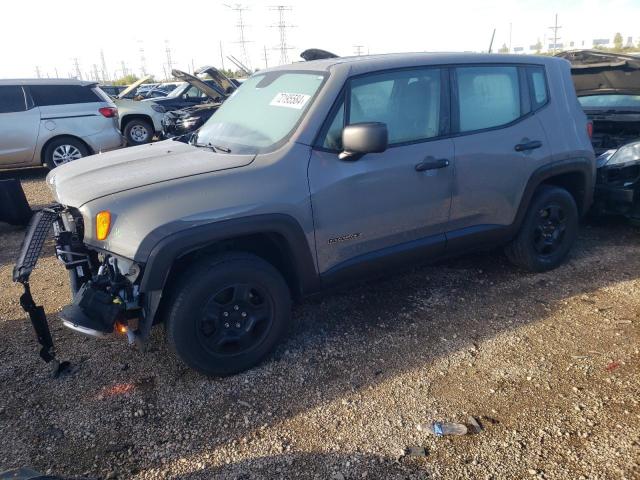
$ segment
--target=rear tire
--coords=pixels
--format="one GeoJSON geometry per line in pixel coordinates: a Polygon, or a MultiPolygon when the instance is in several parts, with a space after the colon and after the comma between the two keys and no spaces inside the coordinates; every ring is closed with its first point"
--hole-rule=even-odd
{"type": "Polygon", "coordinates": [[[151,142],[154,134],[154,130],[151,124],[147,121],[140,119],[133,119],[128,121],[124,129],[123,133],[129,146],[142,145],[151,142]]]}
{"type": "Polygon", "coordinates": [[[246,253],[228,253],[209,258],[188,269],[178,280],[174,286],[175,294],[168,309],[166,321],[166,331],[170,346],[188,366],[207,375],[224,376],[241,372],[257,364],[274,349],[289,328],[291,316],[291,301],[289,289],[281,274],[270,264],[257,256],[246,253]]]}
{"type": "Polygon", "coordinates": [[[565,189],[549,185],[541,185],[536,191],[517,235],[505,249],[505,254],[514,265],[533,272],[543,272],[557,267],[564,261],[576,239],[578,231],[578,210],[573,196],[565,189]]]}
{"type": "Polygon", "coordinates": [[[65,163],[85,157],[89,154],[89,150],[85,144],[78,139],[71,137],[62,137],[52,141],[46,148],[44,156],[44,162],[47,168],[51,170],[65,163]]]}

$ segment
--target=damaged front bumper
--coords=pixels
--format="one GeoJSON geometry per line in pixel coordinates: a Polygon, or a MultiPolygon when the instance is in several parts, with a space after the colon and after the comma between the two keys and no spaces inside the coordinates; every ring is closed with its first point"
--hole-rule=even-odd
{"type": "Polygon", "coordinates": [[[617,149],[605,152],[596,160],[598,164],[593,210],[596,215],[621,215],[633,221],[640,221],[640,148],[636,153],[635,142],[617,149]]]}
{"type": "Polygon", "coordinates": [[[127,333],[131,343],[139,339],[137,328],[138,318],[145,314],[140,306],[137,281],[141,271],[140,267],[132,262],[109,253],[92,249],[83,243],[84,226],[81,215],[76,211],[55,204],[35,213],[23,240],[19,256],[13,271],[13,280],[22,284],[24,288],[20,303],[30,319],[41,347],[40,356],[46,362],[55,361],[55,350],[44,309],[36,305],[31,294],[29,281],[52,226],[54,231],[56,256],[65,266],[69,272],[71,288],[74,295],[72,304],[63,308],[59,315],[64,325],[76,331],[95,336],[105,336],[116,330],[127,333]]]}

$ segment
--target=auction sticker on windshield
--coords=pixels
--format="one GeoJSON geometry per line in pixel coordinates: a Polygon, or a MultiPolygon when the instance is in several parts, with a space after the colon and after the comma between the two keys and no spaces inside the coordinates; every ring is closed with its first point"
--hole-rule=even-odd
{"type": "Polygon", "coordinates": [[[286,108],[302,109],[307,102],[311,97],[310,95],[297,93],[289,93],[281,92],[276,94],[276,95],[270,103],[271,106],[288,107],[286,108]]]}

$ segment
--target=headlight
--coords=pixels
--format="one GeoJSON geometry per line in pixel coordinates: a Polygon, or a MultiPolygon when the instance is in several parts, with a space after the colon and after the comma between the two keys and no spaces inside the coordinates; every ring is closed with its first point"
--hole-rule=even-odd
{"type": "Polygon", "coordinates": [[[151,107],[153,110],[159,113],[165,113],[166,109],[162,106],[154,103],[151,107]]]}
{"type": "Polygon", "coordinates": [[[601,157],[609,154],[609,158],[603,163],[608,166],[613,165],[621,165],[633,162],[640,162],[640,141],[636,141],[625,145],[621,147],[612,154],[608,151],[604,153],[601,157]]]}

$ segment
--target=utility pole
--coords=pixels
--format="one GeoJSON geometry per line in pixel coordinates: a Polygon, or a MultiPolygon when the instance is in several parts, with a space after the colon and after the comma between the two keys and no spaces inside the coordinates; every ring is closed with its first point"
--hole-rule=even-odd
{"type": "Polygon", "coordinates": [[[103,81],[109,81],[109,76],[103,50],[101,48],[100,53],[101,65],[102,73],[102,77],[103,81]]]}
{"type": "Polygon", "coordinates": [[[74,60],[74,66],[76,74],[76,78],[79,80],[83,80],[82,75],[81,73],[79,64],[78,59],[76,56],[73,60],[74,60]]]}
{"type": "Polygon", "coordinates": [[[55,72],[56,78],[59,78],[57,67],[54,68],[55,72]]]}
{"type": "Polygon", "coordinates": [[[284,5],[278,5],[269,7],[270,10],[278,12],[278,22],[271,26],[279,29],[280,42],[277,48],[280,52],[280,65],[289,63],[288,53],[293,47],[287,45],[287,29],[293,27],[293,25],[288,25],[285,20],[285,13],[292,10],[292,7],[284,5]]]}
{"type": "Polygon", "coordinates": [[[363,50],[364,46],[362,45],[355,45],[353,46],[354,50],[354,55],[359,56],[360,56],[363,54],[363,50]]]}
{"type": "Polygon", "coordinates": [[[191,60],[192,74],[195,75],[195,63],[193,57],[191,60]]]}
{"type": "Polygon", "coordinates": [[[553,53],[556,53],[558,42],[558,40],[562,37],[558,37],[558,30],[563,27],[559,26],[558,25],[558,16],[556,12],[555,17],[555,21],[554,26],[549,27],[553,32],[553,53]]]}
{"type": "Polygon", "coordinates": [[[249,8],[238,3],[233,5],[223,4],[225,6],[236,12],[238,16],[238,22],[236,25],[239,34],[238,39],[235,43],[237,43],[241,46],[243,60],[246,65],[250,65],[250,62],[247,50],[247,43],[251,42],[245,38],[245,29],[247,26],[244,22],[244,17],[243,13],[249,10],[249,8]]]}
{"type": "Polygon", "coordinates": [[[146,59],[143,41],[139,39],[139,44],[140,66],[141,76],[144,77],[147,75],[146,68],[146,59]]]}
{"type": "Polygon", "coordinates": [[[264,46],[264,56],[265,68],[268,68],[268,66],[267,51],[266,46],[264,46]]]}
{"type": "Polygon", "coordinates": [[[122,60],[121,63],[122,73],[122,77],[126,77],[128,75],[128,71],[124,60],[122,60]]]}
{"type": "Polygon", "coordinates": [[[39,66],[35,66],[36,76],[38,79],[41,78],[41,74],[39,66]]]}
{"type": "Polygon", "coordinates": [[[165,50],[167,61],[167,71],[170,75],[172,71],[173,70],[172,55],[171,49],[169,44],[169,40],[165,40],[165,50]]]}

